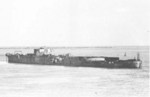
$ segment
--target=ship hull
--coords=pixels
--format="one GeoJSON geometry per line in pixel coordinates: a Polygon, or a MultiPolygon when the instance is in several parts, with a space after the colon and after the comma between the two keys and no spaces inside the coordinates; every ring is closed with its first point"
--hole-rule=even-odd
{"type": "Polygon", "coordinates": [[[102,61],[96,61],[98,60],[90,61],[85,59],[87,58],[83,57],[67,57],[63,58],[60,60],[55,58],[51,56],[45,56],[47,55],[43,56],[27,55],[7,55],[8,61],[10,63],[28,64],[33,64],[46,65],[50,65],[65,66],[82,67],[91,67],[108,68],[141,68],[141,63],[142,65],[141,61],[135,60],[134,59],[130,60],[125,60],[109,61],[104,60],[102,61]]]}

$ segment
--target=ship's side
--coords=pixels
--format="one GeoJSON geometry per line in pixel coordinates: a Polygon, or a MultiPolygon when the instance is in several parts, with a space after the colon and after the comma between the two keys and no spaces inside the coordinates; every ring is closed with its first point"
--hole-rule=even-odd
{"type": "Polygon", "coordinates": [[[142,64],[141,60],[139,59],[140,58],[136,59],[120,60],[119,57],[101,57],[103,56],[95,57],[89,57],[69,56],[68,54],[64,55],[59,55],[55,56],[57,55],[47,54],[39,54],[38,52],[38,55],[36,50],[33,54],[25,54],[27,55],[19,54],[6,54],[7,58],[9,63],[13,63],[28,64],[34,64],[49,65],[53,65],[66,66],[83,67],[94,67],[111,68],[141,68],[141,64],[142,64]]]}

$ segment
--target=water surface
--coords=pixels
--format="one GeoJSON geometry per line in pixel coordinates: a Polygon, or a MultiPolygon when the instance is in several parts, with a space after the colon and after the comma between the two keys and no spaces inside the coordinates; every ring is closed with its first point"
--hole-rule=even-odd
{"type": "MultiPolygon", "coordinates": [[[[4,53],[9,52],[14,52],[16,49],[0,49],[1,56],[1,60],[4,59],[0,63],[0,97],[149,97],[149,51],[148,47],[114,47],[112,48],[71,48],[55,49],[54,53],[56,54],[71,53],[71,55],[82,56],[88,55],[99,56],[117,56],[123,58],[124,52],[128,53],[126,58],[131,58],[135,57],[137,52],[140,52],[141,57],[143,64],[142,69],[114,69],[96,68],[74,67],[52,66],[30,65],[14,64],[10,64],[5,61],[4,53]]],[[[25,53],[32,52],[34,49],[21,49],[25,53]]]]}

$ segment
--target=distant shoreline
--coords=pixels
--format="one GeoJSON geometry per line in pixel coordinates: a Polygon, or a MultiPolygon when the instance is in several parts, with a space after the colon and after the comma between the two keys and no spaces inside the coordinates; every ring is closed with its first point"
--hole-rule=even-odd
{"type": "Polygon", "coordinates": [[[0,47],[0,49],[33,49],[42,47],[45,48],[55,48],[53,49],[57,48],[55,49],[60,48],[60,49],[63,48],[61,49],[65,48],[63,49],[68,48],[135,48],[140,47],[145,48],[149,48],[149,46],[90,46],[92,47],[88,46],[82,46],[84,47],[80,46],[73,46],[75,47],[71,46],[73,47],[69,46],[59,46],[61,47],[51,46],[52,47],[48,46],[37,46],[31,47],[33,46],[29,47],[22,47],[24,46],[20,47],[22,46],[19,47],[15,46],[17,47],[14,46],[12,47],[0,47]]]}

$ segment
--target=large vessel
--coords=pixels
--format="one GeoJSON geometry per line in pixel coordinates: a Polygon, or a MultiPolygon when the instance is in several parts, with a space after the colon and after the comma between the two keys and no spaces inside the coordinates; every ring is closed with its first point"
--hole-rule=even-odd
{"type": "Polygon", "coordinates": [[[52,54],[50,49],[40,48],[36,49],[34,49],[34,53],[24,54],[17,53],[13,54],[7,53],[6,55],[9,63],[13,63],[28,64],[33,64],[50,65],[66,66],[83,67],[94,67],[111,68],[141,68],[142,61],[140,60],[140,56],[138,52],[137,57],[137,58],[122,60],[119,59],[119,57],[115,57],[99,56],[70,56],[69,54],[61,55],[56,55],[52,54]]]}

